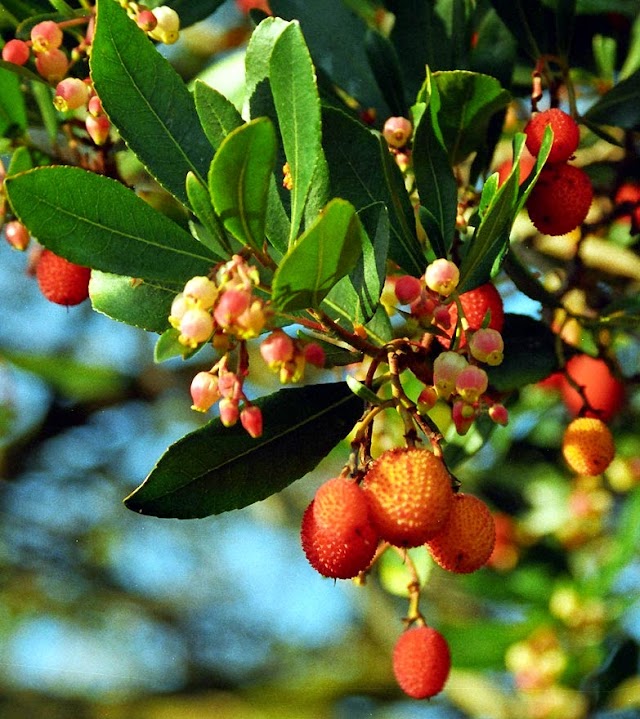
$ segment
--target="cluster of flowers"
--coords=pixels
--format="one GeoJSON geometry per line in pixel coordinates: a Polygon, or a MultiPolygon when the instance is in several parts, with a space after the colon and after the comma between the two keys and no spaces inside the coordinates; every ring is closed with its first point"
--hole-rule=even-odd
{"type": "Polygon", "coordinates": [[[503,315],[501,298],[493,285],[484,285],[467,293],[458,294],[456,290],[459,280],[459,269],[452,261],[439,259],[428,265],[423,277],[419,279],[408,275],[397,278],[394,287],[396,297],[401,304],[409,305],[412,317],[418,319],[420,325],[431,330],[436,327],[438,339],[446,349],[437,356],[433,364],[433,384],[425,387],[418,398],[418,407],[424,412],[429,411],[439,398],[451,404],[453,421],[459,434],[466,434],[479,414],[486,411],[494,422],[504,425],[508,422],[508,414],[505,407],[491,398],[487,393],[489,382],[487,373],[479,364],[498,366],[503,360],[504,344],[501,334],[503,315]]]}
{"type": "MultiPolygon", "coordinates": [[[[173,301],[168,322],[179,332],[178,341],[187,348],[196,349],[208,342],[223,356],[209,370],[196,373],[191,384],[192,409],[205,413],[217,403],[222,423],[226,426],[234,426],[238,420],[253,438],[262,435],[262,415],[259,407],[251,404],[243,389],[244,381],[249,372],[249,358],[245,341],[259,337],[273,316],[266,300],[254,293],[260,282],[258,270],[239,255],[234,255],[231,260],[217,268],[211,277],[199,276],[191,278],[173,301]],[[235,372],[230,369],[230,353],[238,347],[238,358],[235,372]]],[[[296,382],[302,379],[307,362],[320,367],[324,365],[325,356],[322,347],[314,342],[304,342],[292,338],[280,329],[275,329],[263,340],[260,347],[261,355],[271,370],[278,372],[281,382],[296,382]]]]}
{"type": "MultiPolygon", "coordinates": [[[[86,112],[85,124],[87,133],[96,145],[103,145],[109,137],[111,125],[103,110],[100,99],[95,93],[90,78],[70,76],[69,72],[76,63],[90,56],[96,18],[92,15],[58,22],[46,20],[34,25],[27,40],[15,38],[7,42],[2,49],[2,60],[23,67],[32,58],[37,73],[55,87],[54,106],[63,113],[83,108],[86,112]],[[64,30],[87,24],[86,32],[69,53],[63,45],[65,39],[64,30]]],[[[140,4],[119,0],[129,15],[152,39],[166,44],[175,43],[179,35],[180,20],[175,10],[165,5],[151,10],[140,4]]]]}

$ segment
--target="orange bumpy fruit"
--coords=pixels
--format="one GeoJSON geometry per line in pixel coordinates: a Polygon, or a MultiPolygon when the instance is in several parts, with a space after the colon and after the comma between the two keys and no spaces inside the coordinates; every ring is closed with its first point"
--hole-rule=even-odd
{"type": "Polygon", "coordinates": [[[605,471],[615,456],[615,448],[613,436],[606,424],[600,419],[588,417],[580,417],[570,422],[563,435],[562,450],[565,459],[570,468],[578,474],[585,476],[596,476],[605,471]]]}
{"type": "Polygon", "coordinates": [[[425,626],[421,626],[409,629],[400,636],[396,643],[393,654],[393,667],[396,680],[403,691],[409,696],[416,699],[421,699],[433,697],[441,691],[448,677],[451,665],[450,651],[445,638],[435,629],[425,626]]]}
{"type": "Polygon", "coordinates": [[[551,125],[554,135],[547,162],[550,164],[568,161],[578,147],[580,136],[579,127],[571,116],[556,107],[548,110],[534,114],[524,129],[527,149],[534,155],[538,156],[546,127],[551,125]]]}
{"type": "Polygon", "coordinates": [[[91,273],[90,269],[73,263],[45,248],[38,261],[36,268],[36,277],[42,294],[51,302],[62,305],[71,306],[79,304],[88,298],[89,294],[88,288],[91,273]]]}
{"type": "Polygon", "coordinates": [[[460,493],[455,495],[449,517],[442,531],[426,544],[434,560],[446,570],[457,573],[471,573],[485,565],[488,561],[495,546],[496,532],[494,519],[487,505],[481,499],[469,494],[460,493]]]}
{"type": "Polygon", "coordinates": [[[453,496],[450,475],[443,461],[428,450],[404,447],[391,449],[385,452],[374,462],[364,479],[362,487],[367,496],[371,521],[378,534],[393,545],[401,547],[414,547],[423,544],[443,527],[451,507],[453,496]]]}
{"type": "Polygon", "coordinates": [[[319,488],[314,499],[307,508],[303,516],[301,530],[301,543],[309,563],[321,574],[328,577],[345,579],[355,577],[369,566],[377,548],[378,537],[369,520],[367,499],[359,485],[342,478],[335,478],[328,481],[319,488]]]}

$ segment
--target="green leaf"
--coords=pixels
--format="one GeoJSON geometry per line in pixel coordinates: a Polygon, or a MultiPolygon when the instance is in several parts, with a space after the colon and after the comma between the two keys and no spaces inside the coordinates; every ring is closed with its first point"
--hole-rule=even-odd
{"type": "Polygon", "coordinates": [[[388,214],[384,205],[380,203],[361,211],[359,215],[363,228],[361,237],[362,245],[362,253],[355,267],[347,277],[343,277],[333,288],[326,299],[332,310],[348,320],[353,324],[365,324],[373,317],[379,304],[379,299],[385,282],[387,253],[389,237],[389,229],[388,214]]]}
{"type": "Polygon", "coordinates": [[[14,212],[41,244],[73,262],[107,272],[163,283],[181,284],[194,275],[207,274],[215,259],[209,251],[175,223],[153,209],[132,191],[116,181],[78,168],[60,166],[39,168],[7,179],[4,183],[14,212]]]}
{"type": "Polygon", "coordinates": [[[279,35],[271,54],[269,76],[286,158],[290,169],[293,186],[291,192],[291,219],[290,242],[296,237],[302,220],[304,206],[310,190],[316,165],[321,151],[321,128],[320,103],[312,60],[298,24],[294,22],[279,35]]]}
{"type": "Polygon", "coordinates": [[[389,107],[391,115],[406,117],[408,111],[399,60],[394,47],[388,39],[378,31],[370,29],[365,34],[365,48],[368,60],[375,78],[389,107]]]}
{"type": "Polygon", "coordinates": [[[640,128],[640,105],[637,101],[640,91],[640,70],[637,71],[616,85],[588,110],[585,116],[590,122],[619,127],[628,130],[634,130],[640,128]]]}
{"type": "Polygon", "coordinates": [[[330,202],[314,224],[303,234],[282,260],[273,278],[272,289],[272,297],[274,304],[279,310],[288,311],[319,307],[321,302],[336,283],[353,269],[362,251],[361,236],[361,228],[353,207],[349,202],[341,199],[335,199],[330,202]]]}
{"type": "Polygon", "coordinates": [[[548,326],[532,317],[506,313],[502,333],[505,342],[503,363],[495,367],[486,367],[490,383],[497,391],[506,392],[516,390],[526,385],[540,381],[559,369],[559,364],[555,349],[556,338],[548,326]]]}
{"type": "Polygon", "coordinates": [[[276,138],[273,126],[268,118],[258,118],[233,130],[223,141],[213,159],[209,173],[209,187],[214,208],[227,230],[244,244],[261,249],[264,241],[269,182],[273,172],[276,152],[276,138]]]}
{"type": "Polygon", "coordinates": [[[486,140],[487,128],[491,117],[497,112],[507,106],[511,99],[510,93],[503,89],[499,81],[487,75],[461,70],[446,72],[433,73],[433,82],[438,86],[440,105],[438,112],[438,119],[445,146],[448,150],[450,160],[452,165],[460,163],[471,153],[483,145],[486,140]]]}
{"type": "Polygon", "coordinates": [[[552,29],[555,25],[554,17],[551,11],[544,8],[540,0],[490,0],[490,2],[505,25],[514,36],[519,46],[535,62],[544,52],[553,52],[552,29]]]}
{"type": "Polygon", "coordinates": [[[427,210],[425,230],[433,250],[437,257],[446,257],[450,249],[454,234],[457,209],[457,197],[458,189],[447,151],[444,145],[438,117],[440,102],[438,87],[433,81],[433,76],[427,69],[427,77],[422,91],[428,104],[420,103],[416,109],[421,112],[414,134],[413,159],[417,187],[421,205],[427,210]]]}
{"type": "Polygon", "coordinates": [[[358,211],[380,202],[384,203],[389,212],[390,230],[389,257],[407,272],[418,276],[425,270],[426,262],[422,248],[416,236],[414,212],[409,197],[404,187],[402,175],[391,157],[385,142],[344,112],[329,108],[323,108],[323,139],[325,156],[328,164],[331,191],[334,196],[342,197],[352,203],[358,211]]]}
{"type": "Polygon", "coordinates": [[[224,0],[198,0],[198,3],[191,0],[163,0],[163,4],[167,5],[175,9],[179,16],[181,27],[185,28],[195,23],[206,19],[217,10],[218,7],[223,4],[224,0]]]}
{"type": "Polygon", "coordinates": [[[224,95],[200,80],[196,80],[194,87],[194,97],[196,110],[205,133],[213,148],[217,150],[226,136],[232,131],[242,125],[244,121],[236,108],[224,95]]]}
{"type": "Polygon", "coordinates": [[[289,27],[289,23],[285,21],[280,17],[269,17],[262,21],[256,28],[252,34],[246,51],[245,60],[246,76],[245,81],[247,98],[251,98],[258,86],[265,80],[269,78],[271,54],[277,41],[284,31],[289,27]]]}
{"type": "Polygon", "coordinates": [[[71,356],[38,354],[31,351],[24,353],[1,349],[0,358],[39,377],[52,387],[57,393],[73,401],[80,402],[88,402],[118,397],[124,392],[128,379],[113,368],[91,365],[79,361],[71,356]]]}
{"type": "Polygon", "coordinates": [[[13,175],[28,171],[33,168],[33,162],[28,148],[24,146],[20,146],[13,152],[7,171],[7,175],[13,175]]]}
{"type": "Polygon", "coordinates": [[[109,117],[129,146],[159,183],[186,205],[188,201],[185,188],[186,174],[190,171],[201,179],[205,177],[213,154],[211,146],[200,124],[193,99],[181,78],[119,5],[111,0],[97,0],[97,21],[91,56],[91,75],[97,92],[109,117]]]}
{"type": "Polygon", "coordinates": [[[179,289],[172,289],[120,275],[105,273],[92,270],[89,289],[92,306],[97,311],[113,319],[151,332],[162,333],[167,329],[171,305],[179,289]]]}
{"type": "Polygon", "coordinates": [[[199,348],[194,348],[188,347],[179,342],[180,331],[172,327],[163,332],[156,342],[154,349],[154,361],[158,363],[178,357],[185,359],[189,358],[197,352],[199,348]]]}
{"type": "Polygon", "coordinates": [[[134,511],[159,517],[191,518],[202,517],[244,507],[278,492],[313,469],[318,463],[350,430],[362,412],[362,401],[352,394],[345,382],[284,389],[254,403],[261,408],[264,422],[264,433],[260,438],[252,439],[239,424],[226,429],[217,418],[178,441],[167,450],[144,483],[125,499],[125,506],[134,511]]]}
{"type": "Polygon", "coordinates": [[[27,125],[27,118],[25,101],[19,78],[16,74],[0,67],[0,136],[5,136],[8,132],[13,135],[24,130],[27,125]]]}
{"type": "Polygon", "coordinates": [[[192,222],[191,229],[195,237],[207,247],[218,259],[226,260],[233,253],[219,217],[216,214],[211,201],[209,190],[191,171],[187,176],[186,189],[190,204],[195,214],[202,224],[199,228],[192,222]]]}

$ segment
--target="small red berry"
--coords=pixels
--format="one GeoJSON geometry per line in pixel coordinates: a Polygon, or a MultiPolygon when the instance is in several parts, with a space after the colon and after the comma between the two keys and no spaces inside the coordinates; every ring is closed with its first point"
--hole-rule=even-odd
{"type": "Polygon", "coordinates": [[[55,254],[48,249],[44,249],[38,261],[36,268],[36,276],[41,291],[48,300],[57,304],[69,306],[76,305],[88,298],[88,288],[90,277],[90,269],[73,263],[55,254]]]}
{"type": "Polygon", "coordinates": [[[543,168],[529,197],[526,204],[531,221],[541,233],[554,236],[563,235],[580,226],[587,216],[593,197],[593,189],[589,176],[580,168],[566,164],[558,164],[543,168]]]}
{"type": "MultiPolygon", "coordinates": [[[[472,290],[462,293],[459,299],[470,330],[479,330],[483,325],[486,315],[490,313],[488,327],[501,332],[504,322],[504,312],[502,299],[498,291],[493,284],[487,283],[472,290]]],[[[438,336],[439,341],[446,347],[448,347],[458,319],[458,311],[456,303],[451,303],[448,308],[451,319],[450,327],[446,330],[448,338],[438,336]]],[[[463,336],[460,344],[463,348],[466,344],[466,337],[463,336]]]]}
{"type": "Polygon", "coordinates": [[[415,699],[431,698],[442,690],[448,677],[451,665],[451,658],[447,640],[436,630],[426,625],[409,629],[400,636],[396,643],[393,654],[393,667],[396,680],[403,691],[409,696],[415,699]]]}
{"type": "MultiPolygon", "coordinates": [[[[595,358],[585,354],[573,356],[567,363],[566,370],[569,376],[580,386],[584,388],[584,393],[590,406],[584,413],[587,417],[596,417],[605,422],[609,421],[620,411],[625,399],[625,386],[619,379],[614,376],[606,362],[600,358],[595,358]]],[[[559,381],[563,399],[571,415],[576,416],[583,408],[583,400],[579,393],[573,388],[562,374],[559,381]]]]}
{"type": "Polygon", "coordinates": [[[396,297],[401,304],[411,304],[419,299],[422,290],[422,286],[419,279],[410,275],[404,275],[397,278],[394,284],[394,290],[396,297]]]}
{"type": "Polygon", "coordinates": [[[554,136],[547,162],[551,164],[565,162],[571,158],[578,146],[580,139],[579,127],[570,115],[557,108],[553,108],[533,115],[524,130],[526,137],[526,146],[533,155],[538,156],[546,127],[551,126],[554,136]]]}

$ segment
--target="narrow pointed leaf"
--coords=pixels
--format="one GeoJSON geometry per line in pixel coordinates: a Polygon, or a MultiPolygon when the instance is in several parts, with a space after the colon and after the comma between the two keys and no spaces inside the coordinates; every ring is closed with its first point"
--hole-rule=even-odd
{"type": "Polygon", "coordinates": [[[27,124],[27,118],[25,100],[19,77],[10,71],[0,67],[0,136],[5,136],[8,130],[12,134],[19,132],[25,129],[27,124]]]}
{"type": "Polygon", "coordinates": [[[336,283],[353,269],[362,251],[359,223],[353,206],[344,200],[334,199],[326,208],[324,212],[318,219],[300,238],[283,259],[273,278],[272,289],[272,299],[277,309],[290,311],[308,308],[318,308],[321,302],[336,283]]]}
{"type": "Polygon", "coordinates": [[[209,173],[209,187],[214,208],[227,230],[243,243],[259,249],[263,247],[269,184],[273,172],[276,152],[276,138],[273,126],[268,118],[258,118],[233,130],[223,141],[215,155],[209,173]]]}
{"type": "Polygon", "coordinates": [[[73,262],[103,271],[162,283],[181,284],[192,276],[207,273],[216,260],[209,250],[172,221],[152,208],[132,191],[117,181],[74,167],[57,166],[40,168],[6,179],[5,186],[14,212],[41,244],[73,262]]]}
{"type": "Polygon", "coordinates": [[[291,219],[290,242],[296,237],[301,224],[305,203],[310,190],[316,165],[321,151],[321,128],[320,103],[312,60],[298,24],[293,22],[282,33],[276,42],[270,58],[270,81],[286,158],[289,165],[293,185],[291,192],[291,219]]]}
{"type": "Polygon", "coordinates": [[[191,229],[195,237],[207,247],[214,254],[221,259],[227,259],[232,253],[228,238],[223,228],[222,223],[216,214],[212,204],[208,187],[197,178],[191,171],[187,176],[186,187],[188,198],[194,213],[200,222],[201,226],[195,229],[195,223],[191,223],[191,229]]]}
{"type": "Polygon", "coordinates": [[[264,421],[264,434],[255,440],[238,424],[226,429],[217,418],[178,441],[167,450],[143,484],[125,499],[125,505],[133,511],[160,517],[189,518],[202,517],[244,507],[278,492],[313,469],[318,463],[350,430],[361,414],[363,405],[344,382],[285,389],[255,402],[261,409],[264,421]]]}
{"type": "Polygon", "coordinates": [[[91,56],[91,75],[97,92],[109,117],[129,146],[156,179],[181,202],[188,203],[185,187],[186,174],[191,171],[202,179],[205,177],[213,154],[212,148],[200,124],[193,99],[181,78],[119,5],[111,0],[98,0],[96,29],[91,56]]]}
{"type": "Polygon", "coordinates": [[[234,105],[221,93],[200,80],[196,80],[194,87],[194,99],[197,112],[204,131],[213,148],[217,150],[226,136],[232,131],[244,123],[242,117],[234,105]]]}

